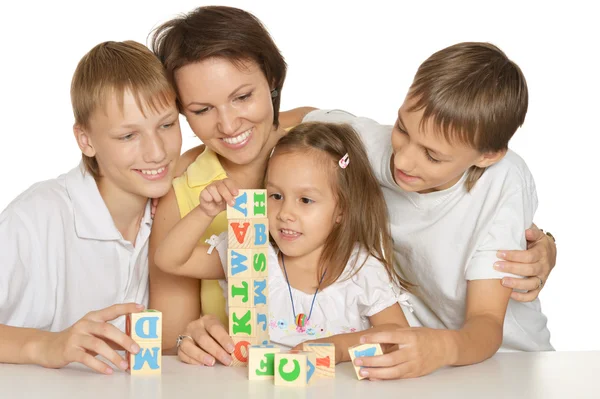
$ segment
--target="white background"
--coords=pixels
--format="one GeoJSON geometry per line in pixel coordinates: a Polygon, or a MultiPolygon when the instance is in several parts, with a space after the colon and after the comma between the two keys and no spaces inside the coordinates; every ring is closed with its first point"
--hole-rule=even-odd
{"type": "MultiPolygon", "coordinates": [[[[534,222],[556,235],[559,251],[557,266],[541,296],[544,312],[548,315],[553,344],[557,350],[600,350],[598,311],[600,280],[597,227],[600,223],[597,197],[600,145],[598,122],[600,82],[600,69],[598,53],[599,23],[588,4],[576,1],[527,5],[526,1],[466,2],[368,1],[355,5],[325,1],[267,2],[253,0],[220,2],[243,8],[255,14],[269,29],[289,65],[282,101],[282,110],[307,105],[323,108],[341,108],[391,125],[419,63],[435,51],[460,41],[488,41],[497,45],[519,64],[528,79],[530,103],[526,121],[511,143],[512,148],[525,158],[536,179],[540,203],[534,222]]],[[[34,182],[55,177],[76,165],[81,156],[71,131],[73,119],[69,96],[70,79],[79,59],[92,47],[101,41],[133,39],[146,44],[150,30],[175,15],[208,3],[201,1],[102,1],[73,2],[69,6],[59,1],[4,1],[0,7],[0,75],[2,93],[0,139],[0,210],[34,182]]],[[[199,141],[182,120],[185,151],[199,141]]]]}

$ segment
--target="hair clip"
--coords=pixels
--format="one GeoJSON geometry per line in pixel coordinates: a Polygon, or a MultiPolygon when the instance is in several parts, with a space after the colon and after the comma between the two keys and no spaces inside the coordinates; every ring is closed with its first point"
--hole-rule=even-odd
{"type": "Polygon", "coordinates": [[[277,89],[273,89],[272,91],[271,89],[271,97],[274,98],[278,96],[278,92],[277,89]]]}
{"type": "Polygon", "coordinates": [[[339,161],[339,166],[343,169],[344,169],[348,166],[349,162],[350,162],[348,153],[346,153],[339,161]]]}

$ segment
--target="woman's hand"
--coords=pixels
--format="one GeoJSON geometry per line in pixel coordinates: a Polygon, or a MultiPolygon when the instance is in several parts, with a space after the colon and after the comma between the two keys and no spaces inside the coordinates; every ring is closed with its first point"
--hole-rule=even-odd
{"type": "Polygon", "coordinates": [[[184,362],[190,364],[213,366],[217,358],[223,364],[227,366],[231,365],[233,361],[231,355],[234,351],[235,347],[233,341],[225,328],[218,318],[212,315],[206,315],[197,320],[190,322],[184,334],[178,349],[178,356],[184,362]]]}

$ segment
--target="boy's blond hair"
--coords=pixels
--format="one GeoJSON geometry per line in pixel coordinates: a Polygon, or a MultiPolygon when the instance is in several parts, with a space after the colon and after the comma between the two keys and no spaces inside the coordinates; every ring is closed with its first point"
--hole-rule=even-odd
{"type": "MultiPolygon", "coordinates": [[[[409,97],[416,101],[409,111],[424,110],[422,126],[431,119],[441,135],[450,142],[457,141],[468,145],[483,153],[506,150],[509,142],[516,130],[523,124],[528,106],[528,91],[525,78],[517,64],[512,61],[497,47],[489,43],[465,42],[448,47],[433,54],[419,67],[409,91],[409,97]]],[[[469,192],[485,170],[474,165],[468,172],[466,187],[469,192]]]]}
{"type": "MultiPolygon", "coordinates": [[[[71,100],[76,124],[85,130],[90,128],[89,124],[92,114],[98,109],[106,106],[108,101],[115,96],[119,106],[122,110],[124,93],[129,89],[142,113],[147,109],[157,112],[175,103],[175,92],[165,74],[164,68],[156,56],[145,46],[134,41],[115,42],[107,41],[97,45],[88,52],[80,61],[74,73],[71,86],[71,100]]],[[[86,169],[95,179],[100,177],[99,167],[96,158],[82,154],[82,159],[86,169]]]]}

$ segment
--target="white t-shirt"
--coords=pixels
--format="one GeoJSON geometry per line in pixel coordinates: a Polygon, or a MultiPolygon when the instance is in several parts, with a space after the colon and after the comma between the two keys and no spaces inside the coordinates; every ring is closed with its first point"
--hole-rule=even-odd
{"type": "MultiPolygon", "coordinates": [[[[68,328],[90,311],[97,310],[119,303],[134,302],[148,305],[148,240],[152,223],[149,201],[134,245],[124,239],[115,226],[112,218],[99,192],[95,181],[89,173],[84,173],[81,165],[55,179],[37,183],[18,196],[0,215],[0,324],[18,327],[25,327],[57,332],[68,328]]],[[[124,316],[112,323],[124,331],[124,316]]]]}
{"type": "MultiPolygon", "coordinates": [[[[402,267],[403,277],[420,286],[420,298],[411,296],[414,313],[404,311],[411,324],[433,328],[460,329],[464,323],[468,280],[499,279],[510,274],[497,272],[493,267],[497,250],[526,249],[525,230],[531,225],[537,205],[537,197],[533,177],[522,159],[510,150],[501,161],[487,169],[471,191],[467,193],[464,187],[465,174],[459,182],[447,190],[424,194],[403,191],[394,181],[390,166],[393,150],[391,144],[391,126],[385,126],[367,118],[358,118],[343,111],[316,110],[308,114],[303,121],[318,121],[350,124],[361,136],[374,172],[380,182],[388,206],[396,256],[402,267]]],[[[510,299],[505,318],[502,351],[529,351],[552,350],[546,316],[542,313],[539,299],[523,303],[510,299]]]]}
{"type": "MultiPolygon", "coordinates": [[[[279,264],[276,250],[269,244],[267,260],[268,268],[268,286],[269,334],[271,342],[282,346],[293,347],[305,341],[328,337],[334,335],[364,330],[371,327],[368,318],[397,303],[401,297],[401,290],[392,284],[383,264],[369,255],[359,272],[349,279],[345,278],[353,273],[350,266],[346,268],[338,281],[317,293],[311,315],[310,310],[314,294],[308,294],[291,287],[291,297],[286,278],[279,264]],[[293,298],[296,315],[302,313],[310,317],[304,328],[297,328],[290,298],[293,298]]],[[[220,236],[220,243],[216,246],[226,273],[228,240],[225,233],[220,236]]],[[[355,249],[349,260],[349,265],[353,265],[355,257],[359,256],[357,266],[362,265],[365,260],[366,252],[355,249]]],[[[227,297],[226,286],[223,294],[227,297]]]]}

